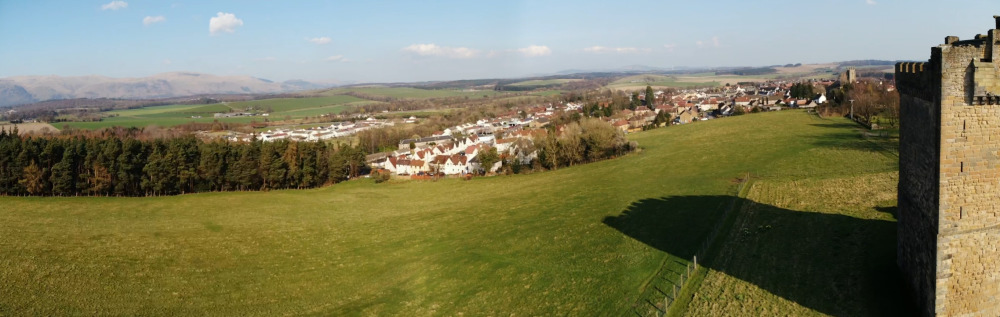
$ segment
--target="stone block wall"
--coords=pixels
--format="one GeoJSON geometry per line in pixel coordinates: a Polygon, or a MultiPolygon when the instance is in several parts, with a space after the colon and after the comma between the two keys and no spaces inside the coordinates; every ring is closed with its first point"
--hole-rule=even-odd
{"type": "Polygon", "coordinates": [[[926,63],[899,63],[896,69],[901,111],[898,263],[921,313],[926,316],[1000,316],[1000,190],[1000,46],[1000,31],[993,29],[985,35],[977,35],[974,40],[960,41],[955,37],[947,37],[944,45],[932,48],[931,59],[926,63]]]}

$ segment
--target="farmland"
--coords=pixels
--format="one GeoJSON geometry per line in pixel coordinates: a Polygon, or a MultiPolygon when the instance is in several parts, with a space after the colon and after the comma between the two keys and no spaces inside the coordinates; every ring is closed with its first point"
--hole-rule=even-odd
{"type": "Polygon", "coordinates": [[[540,87],[555,86],[565,84],[571,82],[577,81],[581,81],[581,79],[547,79],[545,80],[530,80],[518,82],[509,85],[512,86],[527,87],[540,87]]]}
{"type": "MultiPolygon", "coordinates": [[[[352,93],[360,94],[366,98],[423,99],[458,97],[473,99],[494,98],[504,98],[512,94],[502,94],[489,90],[485,91],[475,90],[470,91],[441,89],[436,90],[404,87],[361,87],[337,88],[304,95],[300,98],[278,98],[203,105],[176,105],[156,106],[125,110],[106,112],[102,121],[89,122],[83,121],[60,122],[54,125],[59,128],[68,127],[80,129],[98,129],[115,126],[136,127],[156,126],[169,127],[193,122],[210,123],[215,121],[233,123],[248,123],[252,121],[264,121],[264,116],[248,117],[214,118],[214,113],[241,112],[251,109],[269,112],[269,120],[297,119],[339,113],[352,107],[381,102],[361,98],[347,94],[352,93]]],[[[539,91],[537,95],[511,96],[508,100],[557,95],[559,91],[539,91]]]]}
{"type": "MultiPolygon", "coordinates": [[[[687,82],[688,81],[680,81],[675,77],[649,74],[647,75],[637,75],[625,77],[612,82],[607,87],[618,90],[635,90],[642,89],[648,86],[667,88],[682,88],[705,87],[718,86],[721,84],[715,80],[709,81],[703,80],[687,82]]],[[[703,77],[707,79],[712,77],[703,77]]]]}
{"type": "Polygon", "coordinates": [[[373,182],[360,179],[320,189],[196,194],[167,197],[127,198],[74,197],[60,198],[0,197],[0,295],[0,312],[21,315],[291,315],[630,315],[663,263],[686,263],[737,194],[737,178],[751,174],[749,189],[739,198],[732,228],[720,240],[719,256],[708,261],[689,298],[675,306],[674,313],[697,315],[880,315],[900,311],[898,298],[879,296],[893,291],[895,227],[894,222],[896,160],[870,143],[845,119],[821,119],[803,112],[787,111],[726,118],[632,134],[643,150],[616,159],[533,174],[431,182],[373,182]]]}
{"type": "Polygon", "coordinates": [[[499,94],[491,90],[466,90],[444,89],[425,89],[406,87],[365,86],[358,86],[360,87],[338,88],[325,91],[320,94],[325,95],[339,95],[351,92],[361,93],[367,95],[393,98],[398,99],[419,99],[434,98],[457,97],[468,97],[473,99],[482,98],[485,96],[495,96],[499,94]]]}
{"type": "Polygon", "coordinates": [[[355,97],[343,95],[306,98],[281,98],[203,105],[176,105],[158,106],[109,112],[109,116],[98,122],[65,122],[56,125],[84,129],[96,129],[114,126],[141,127],[155,125],[163,127],[167,127],[194,122],[206,123],[215,121],[237,123],[246,123],[253,120],[262,121],[264,117],[251,117],[213,118],[214,114],[234,111],[239,112],[251,107],[258,110],[269,110],[271,120],[279,120],[287,117],[294,118],[300,118],[308,116],[317,116],[330,113],[339,113],[350,106],[375,102],[355,97]]]}
{"type": "Polygon", "coordinates": [[[59,130],[47,123],[37,122],[32,123],[24,123],[16,124],[4,123],[0,123],[0,129],[8,131],[12,131],[16,127],[20,134],[34,133],[56,132],[59,130]]]}

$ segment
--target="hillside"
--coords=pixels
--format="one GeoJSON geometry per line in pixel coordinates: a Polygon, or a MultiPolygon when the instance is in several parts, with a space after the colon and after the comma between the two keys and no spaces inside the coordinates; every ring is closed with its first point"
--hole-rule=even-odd
{"type": "Polygon", "coordinates": [[[895,229],[893,220],[896,161],[860,138],[852,123],[842,119],[822,119],[796,110],[712,120],[629,135],[644,149],[621,158],[541,173],[462,180],[376,184],[363,179],[319,189],[260,192],[215,193],[147,198],[34,198],[0,197],[0,287],[0,311],[21,315],[107,314],[128,315],[625,315],[641,309],[642,300],[664,265],[687,262],[734,199],[740,203],[732,231],[723,236],[720,261],[711,261],[700,288],[673,313],[699,315],[761,315],[776,314],[858,316],[898,312],[899,303],[890,296],[895,229]],[[747,194],[736,199],[737,178],[752,174],[747,194]]]}
{"type": "Polygon", "coordinates": [[[159,74],[141,78],[115,78],[100,76],[63,77],[59,76],[27,76],[0,78],[0,107],[57,99],[92,98],[110,98],[143,99],[164,98],[210,94],[263,94],[322,88],[335,86],[335,83],[314,83],[298,80],[293,80],[282,83],[246,76],[222,76],[185,72],[176,72],[159,74]]]}

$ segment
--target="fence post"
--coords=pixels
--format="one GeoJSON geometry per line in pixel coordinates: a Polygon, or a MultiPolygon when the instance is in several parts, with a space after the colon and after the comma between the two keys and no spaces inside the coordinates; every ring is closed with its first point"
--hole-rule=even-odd
{"type": "Polygon", "coordinates": [[[693,259],[694,267],[696,271],[697,269],[697,255],[695,255],[693,259]]]}

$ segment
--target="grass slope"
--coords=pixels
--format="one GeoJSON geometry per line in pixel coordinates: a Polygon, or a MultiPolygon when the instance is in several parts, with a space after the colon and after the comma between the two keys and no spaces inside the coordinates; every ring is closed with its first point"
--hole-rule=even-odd
{"type": "MultiPolygon", "coordinates": [[[[462,180],[376,184],[366,181],[354,181],[321,189],[262,192],[216,193],[150,198],[0,198],[0,314],[31,315],[99,314],[184,315],[274,315],[278,314],[375,315],[627,315],[649,279],[666,263],[684,263],[713,225],[737,189],[733,179],[750,170],[764,184],[803,180],[800,195],[775,197],[754,193],[752,197],[803,215],[791,219],[810,219],[812,203],[783,205],[839,179],[849,183],[893,173],[896,161],[874,150],[843,120],[823,120],[802,113],[785,111],[715,120],[630,135],[645,149],[622,158],[536,174],[462,180]]],[[[720,265],[719,283],[708,277],[699,293],[747,282],[746,290],[781,297],[748,305],[772,311],[786,307],[789,297],[807,312],[840,315],[842,311],[872,314],[869,303],[880,298],[855,296],[845,301],[845,310],[820,303],[828,289],[791,288],[794,294],[720,265]]],[[[857,234],[875,234],[865,245],[846,244],[822,234],[803,245],[884,251],[894,227],[879,226],[857,234]]],[[[867,204],[829,200],[822,211],[845,217],[866,211],[867,204]]],[[[703,301],[691,300],[691,314],[737,311],[700,307],[724,304],[728,297],[711,294],[703,301]]],[[[868,266],[844,265],[842,260],[806,286],[868,266]]],[[[828,226],[811,226],[811,233],[840,232],[853,222],[844,221],[828,226]]],[[[768,242],[801,243],[798,232],[768,242]]],[[[875,257],[877,268],[891,263],[891,257],[875,257]]],[[[849,283],[841,289],[869,287],[870,283],[849,283]]],[[[794,256],[782,264],[799,267],[791,261],[812,261],[794,256]]]]}

